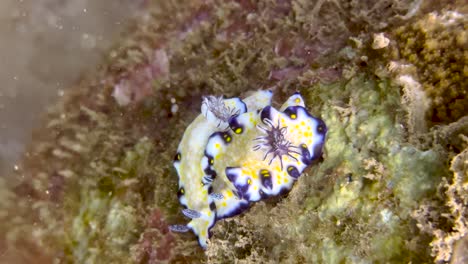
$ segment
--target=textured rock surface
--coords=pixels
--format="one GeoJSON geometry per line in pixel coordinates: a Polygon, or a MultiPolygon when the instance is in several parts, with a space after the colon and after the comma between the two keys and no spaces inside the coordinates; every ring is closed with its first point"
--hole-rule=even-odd
{"type": "MultiPolygon", "coordinates": [[[[11,256],[16,256],[25,263],[40,252],[45,262],[52,259],[81,262],[145,263],[178,262],[313,263],[429,262],[463,258],[461,237],[466,234],[466,215],[459,203],[466,200],[466,155],[468,125],[465,117],[434,127],[426,126],[426,104],[416,99],[432,100],[425,93],[414,69],[399,52],[402,43],[395,32],[400,26],[424,19],[431,10],[442,5],[412,1],[370,1],[358,6],[358,1],[266,1],[247,1],[185,1],[161,2],[148,6],[147,13],[110,53],[102,68],[68,92],[50,110],[42,127],[38,129],[28,155],[13,176],[20,180],[14,184],[0,179],[0,246],[11,256]],[[184,129],[198,113],[202,96],[209,94],[238,96],[262,88],[275,90],[274,105],[299,89],[311,113],[324,119],[329,129],[324,158],[302,176],[287,196],[258,203],[241,216],[221,221],[214,227],[210,246],[207,251],[201,250],[192,234],[173,234],[168,231],[168,224],[183,222],[177,198],[177,177],[171,162],[184,129]],[[374,35],[382,32],[391,42],[378,50],[373,48],[374,35]]],[[[456,2],[443,8],[464,12],[464,6],[456,2]]]]}

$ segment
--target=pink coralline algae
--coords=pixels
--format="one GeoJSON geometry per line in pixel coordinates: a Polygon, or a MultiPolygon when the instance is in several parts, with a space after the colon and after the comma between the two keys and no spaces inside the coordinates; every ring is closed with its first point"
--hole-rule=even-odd
{"type": "Polygon", "coordinates": [[[209,21],[212,17],[211,13],[211,9],[204,5],[202,5],[192,16],[188,18],[186,23],[185,23],[177,34],[179,40],[182,41],[190,34],[198,28],[199,28],[202,23],[206,21],[209,21]]]}
{"type": "Polygon", "coordinates": [[[331,49],[331,45],[330,47],[325,44],[320,43],[320,42],[312,44],[311,42],[301,38],[297,36],[287,36],[277,41],[274,47],[274,51],[276,55],[286,58],[292,58],[290,57],[300,58],[305,62],[303,63],[309,64],[313,62],[322,55],[331,49]]]}
{"type": "Polygon", "coordinates": [[[140,65],[120,79],[120,80],[114,87],[112,95],[120,106],[125,106],[131,103],[137,103],[153,93],[153,81],[166,79],[169,75],[169,57],[164,49],[156,49],[154,52],[152,57],[147,64],[140,65]]]}
{"type": "Polygon", "coordinates": [[[290,62],[285,66],[270,70],[269,79],[275,81],[283,81],[297,78],[299,76],[303,76],[303,79],[308,79],[307,84],[313,84],[319,81],[327,83],[337,80],[341,77],[341,68],[337,65],[332,65],[328,67],[322,67],[316,70],[313,69],[312,65],[316,64],[331,50],[336,50],[335,44],[324,43],[320,41],[313,42],[298,36],[288,35],[276,41],[274,46],[272,47],[274,54],[285,59],[290,62]]]}
{"type": "Polygon", "coordinates": [[[163,218],[162,213],[157,209],[153,210],[148,218],[146,231],[141,235],[137,250],[136,260],[140,263],[160,263],[164,261],[168,261],[172,258],[173,250],[176,244],[175,238],[169,230],[169,226],[168,225],[163,218]]]}
{"type": "Polygon", "coordinates": [[[272,80],[282,81],[281,80],[293,79],[302,74],[305,69],[304,67],[297,67],[291,66],[293,67],[288,67],[276,70],[274,70],[270,71],[269,79],[272,80]]]}

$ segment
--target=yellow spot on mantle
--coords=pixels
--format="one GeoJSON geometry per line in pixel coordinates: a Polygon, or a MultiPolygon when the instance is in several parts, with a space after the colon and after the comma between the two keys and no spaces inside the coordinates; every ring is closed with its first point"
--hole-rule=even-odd
{"type": "Polygon", "coordinates": [[[268,170],[264,169],[263,168],[260,172],[260,174],[264,177],[270,177],[271,176],[268,170]]]}

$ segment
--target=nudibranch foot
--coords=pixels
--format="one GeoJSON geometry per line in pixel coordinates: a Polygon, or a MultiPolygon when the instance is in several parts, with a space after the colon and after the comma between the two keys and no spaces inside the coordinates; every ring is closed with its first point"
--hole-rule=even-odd
{"type": "Polygon", "coordinates": [[[210,196],[215,200],[223,200],[224,198],[223,194],[219,193],[211,193],[210,196]]]}
{"type": "Polygon", "coordinates": [[[182,212],[185,216],[192,219],[199,218],[201,217],[201,213],[195,210],[190,209],[186,208],[187,209],[183,209],[182,212]]]}
{"type": "Polygon", "coordinates": [[[185,225],[170,225],[169,228],[172,232],[177,232],[182,233],[187,232],[191,229],[187,226],[185,225]]]}

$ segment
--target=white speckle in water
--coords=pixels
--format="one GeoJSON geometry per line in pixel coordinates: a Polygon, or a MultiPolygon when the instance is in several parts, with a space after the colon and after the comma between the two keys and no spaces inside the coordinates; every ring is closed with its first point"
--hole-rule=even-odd
{"type": "Polygon", "coordinates": [[[174,114],[177,113],[178,109],[178,105],[176,104],[172,104],[171,108],[171,112],[174,114]]]}
{"type": "Polygon", "coordinates": [[[95,47],[96,45],[96,38],[92,35],[85,33],[82,36],[81,40],[81,44],[82,48],[89,49],[91,49],[95,47]]]}

